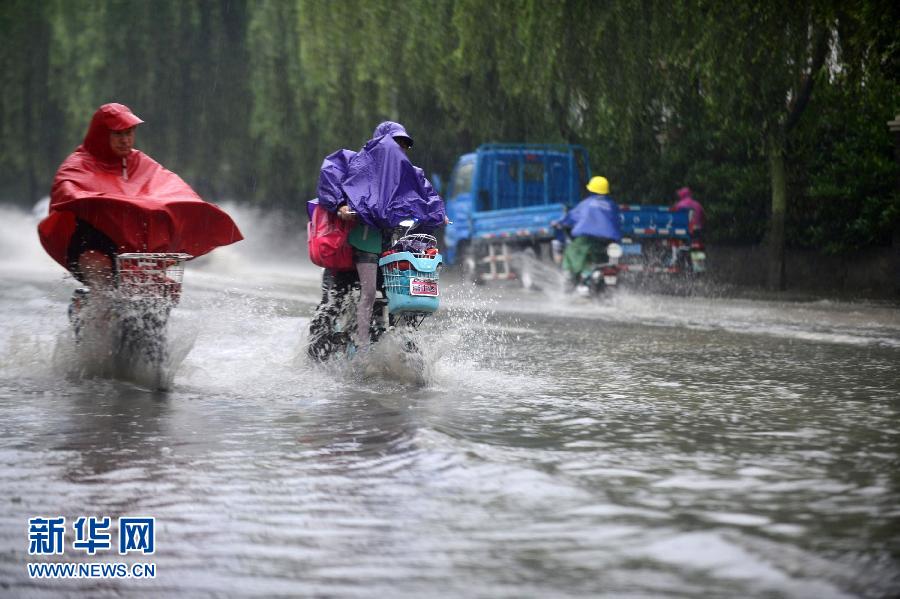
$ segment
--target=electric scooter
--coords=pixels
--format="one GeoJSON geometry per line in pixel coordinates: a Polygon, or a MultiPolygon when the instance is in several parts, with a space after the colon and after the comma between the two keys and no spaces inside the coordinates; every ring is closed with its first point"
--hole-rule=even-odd
{"type": "MultiPolygon", "coordinates": [[[[380,255],[376,296],[369,331],[370,342],[374,345],[388,332],[400,336],[402,349],[408,353],[417,353],[418,349],[412,335],[425,319],[438,310],[440,301],[439,276],[443,261],[433,236],[419,233],[409,233],[418,223],[404,220],[392,232],[389,248],[380,255]]],[[[323,280],[323,297],[310,323],[307,354],[311,359],[322,362],[335,356],[355,354],[356,348],[352,337],[357,324],[356,309],[359,298],[359,282],[355,271],[338,272],[326,270],[323,280]]]]}
{"type": "Polygon", "coordinates": [[[167,326],[170,313],[180,300],[185,262],[193,257],[188,254],[178,253],[125,253],[117,255],[113,284],[107,289],[83,287],[76,289],[71,300],[68,312],[77,347],[87,351],[108,351],[114,372],[142,373],[141,380],[158,389],[164,388],[169,384],[165,368],[168,357],[167,326]],[[104,347],[98,347],[97,340],[102,338],[104,347]]]}

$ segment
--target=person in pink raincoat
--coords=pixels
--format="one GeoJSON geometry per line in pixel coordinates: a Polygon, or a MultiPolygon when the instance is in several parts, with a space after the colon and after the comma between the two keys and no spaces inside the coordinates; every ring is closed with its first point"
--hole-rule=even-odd
{"type": "Polygon", "coordinates": [[[691,215],[689,225],[690,231],[693,238],[700,239],[704,225],[704,210],[701,204],[692,197],[692,190],[688,187],[683,187],[677,190],[678,200],[673,207],[678,210],[691,210],[691,215]]]}

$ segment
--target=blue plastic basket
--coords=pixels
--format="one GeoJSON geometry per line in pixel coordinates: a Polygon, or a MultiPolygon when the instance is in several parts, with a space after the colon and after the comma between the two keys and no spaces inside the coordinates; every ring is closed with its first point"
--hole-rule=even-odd
{"type": "Polygon", "coordinates": [[[413,293],[421,292],[432,286],[437,287],[439,278],[439,267],[442,263],[442,256],[438,254],[431,256],[406,252],[397,252],[379,259],[379,265],[382,269],[384,288],[388,301],[388,309],[391,314],[406,312],[431,313],[439,308],[439,295],[421,295],[413,293]],[[409,262],[409,268],[399,268],[399,262],[409,262]]]}

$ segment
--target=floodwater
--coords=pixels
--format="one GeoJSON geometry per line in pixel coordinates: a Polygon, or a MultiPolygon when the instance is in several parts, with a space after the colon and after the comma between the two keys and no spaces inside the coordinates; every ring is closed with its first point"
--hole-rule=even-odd
{"type": "Polygon", "coordinates": [[[277,218],[233,210],[248,240],[188,264],[182,304],[172,313],[170,337],[176,352],[171,392],[151,392],[125,380],[90,375],[100,358],[70,352],[66,307],[74,284],[41,250],[34,233],[34,216],[0,207],[0,593],[4,597],[112,596],[259,597],[885,597],[900,594],[900,308],[885,303],[784,302],[715,297],[677,297],[623,292],[603,305],[513,289],[477,289],[445,279],[442,309],[420,332],[428,369],[407,373],[389,348],[366,361],[313,366],[302,357],[305,329],[318,295],[319,271],[307,263],[302,240],[280,237],[277,218]],[[155,517],[155,554],[74,550],[71,523],[80,517],[155,517]],[[34,562],[153,562],[155,579],[31,579],[25,565],[34,562]],[[29,518],[66,516],[65,554],[29,557],[29,518]]]}

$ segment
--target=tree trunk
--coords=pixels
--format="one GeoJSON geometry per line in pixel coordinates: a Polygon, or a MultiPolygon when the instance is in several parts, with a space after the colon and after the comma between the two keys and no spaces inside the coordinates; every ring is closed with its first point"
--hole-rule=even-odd
{"type": "Polygon", "coordinates": [[[768,254],[767,279],[766,283],[769,289],[782,291],[786,288],[785,264],[785,220],[787,201],[787,182],[785,156],[783,136],[770,133],[768,141],[768,149],[772,198],[770,223],[767,238],[768,254]]]}
{"type": "MultiPolygon", "coordinates": [[[[893,271],[894,291],[900,294],[900,222],[896,222],[894,227],[892,238],[893,260],[893,271]]],[[[893,135],[895,160],[898,167],[895,171],[897,174],[895,181],[896,189],[900,195],[900,114],[896,114],[895,119],[887,123],[893,135]]]]}
{"type": "Polygon", "coordinates": [[[785,225],[787,202],[786,148],[788,134],[796,126],[808,103],[812,92],[816,76],[822,69],[829,46],[829,28],[820,24],[812,24],[812,34],[809,61],[810,67],[808,72],[801,76],[791,100],[787,106],[787,112],[782,125],[775,125],[769,131],[767,138],[767,151],[769,159],[772,199],[770,224],[768,234],[768,252],[767,285],[769,289],[782,291],[786,289],[785,248],[785,225]]]}

